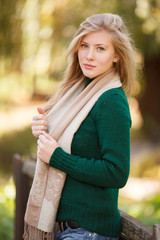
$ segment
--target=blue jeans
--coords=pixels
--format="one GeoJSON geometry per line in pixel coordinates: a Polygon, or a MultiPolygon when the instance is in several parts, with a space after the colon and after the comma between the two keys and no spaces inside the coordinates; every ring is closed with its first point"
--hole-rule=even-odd
{"type": "Polygon", "coordinates": [[[65,231],[61,232],[58,232],[56,235],[55,240],[64,240],[62,239],[69,240],[118,240],[119,238],[106,237],[99,235],[95,233],[93,233],[85,229],[81,228],[71,229],[69,226],[65,231]]]}

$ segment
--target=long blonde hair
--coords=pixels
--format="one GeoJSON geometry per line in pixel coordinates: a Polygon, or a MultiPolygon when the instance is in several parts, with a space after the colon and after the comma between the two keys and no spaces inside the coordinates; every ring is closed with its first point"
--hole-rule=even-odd
{"type": "Polygon", "coordinates": [[[122,19],[119,15],[108,13],[98,14],[88,17],[85,21],[81,23],[79,28],[77,32],[73,38],[66,52],[67,61],[68,63],[64,76],[64,78],[58,91],[57,90],[57,94],[48,101],[44,109],[47,113],[52,107],[67,91],[70,88],[78,81],[82,80],[85,78],[80,67],[78,59],[78,49],[83,36],[91,32],[97,31],[104,30],[110,33],[116,53],[119,55],[120,59],[117,63],[114,63],[114,67],[119,74],[122,84],[122,86],[127,95],[131,95],[130,94],[133,88],[133,84],[135,79],[136,65],[134,59],[134,48],[132,42],[132,40],[122,19]]]}

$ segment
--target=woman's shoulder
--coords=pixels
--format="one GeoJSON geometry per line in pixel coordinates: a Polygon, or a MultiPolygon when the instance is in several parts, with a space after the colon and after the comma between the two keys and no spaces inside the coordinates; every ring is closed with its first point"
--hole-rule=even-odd
{"type": "Polygon", "coordinates": [[[114,115],[116,113],[125,113],[130,119],[130,114],[128,102],[127,98],[123,89],[122,87],[118,88],[111,89],[103,93],[98,99],[93,109],[93,114],[96,114],[96,116],[112,114],[114,115]]]}
{"type": "Polygon", "coordinates": [[[118,100],[118,102],[121,98],[121,100],[127,102],[128,104],[127,98],[124,91],[122,87],[118,87],[120,88],[114,88],[104,92],[104,93],[99,97],[97,102],[103,102],[111,100],[114,101],[118,100]]]}
{"type": "Polygon", "coordinates": [[[114,105],[115,104],[127,104],[128,106],[128,101],[124,91],[122,87],[118,87],[120,88],[114,88],[104,92],[98,99],[96,105],[98,106],[102,104],[103,106],[103,104],[111,106],[110,105],[110,104],[114,105]]]}

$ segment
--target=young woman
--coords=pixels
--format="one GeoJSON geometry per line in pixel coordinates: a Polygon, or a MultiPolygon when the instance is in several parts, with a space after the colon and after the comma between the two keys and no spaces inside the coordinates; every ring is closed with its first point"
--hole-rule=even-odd
{"type": "MultiPolygon", "coordinates": [[[[127,30],[120,16],[107,13],[94,15],[88,18],[81,24],[68,49],[68,65],[64,79],[56,97],[51,99],[46,105],[44,109],[38,108],[39,114],[33,117],[32,124],[32,134],[38,138],[38,149],[37,154],[40,160],[51,168],[67,175],[58,205],[58,210],[56,214],[56,221],[59,230],[54,239],[83,239],[112,240],[119,239],[121,231],[121,219],[118,208],[118,189],[124,187],[129,176],[130,156],[130,135],[131,119],[126,94],[129,95],[132,89],[135,76],[135,67],[132,44],[127,30]],[[56,136],[58,128],[63,128],[61,135],[62,139],[56,136]],[[61,127],[62,122],[67,122],[65,128],[61,127]],[[54,119],[58,119],[56,125],[54,125],[54,119]]],[[[49,180],[50,190],[55,191],[55,187],[52,187],[52,182],[56,182],[56,177],[53,181],[49,180]]],[[[45,217],[42,222],[45,226],[45,217]]]]}

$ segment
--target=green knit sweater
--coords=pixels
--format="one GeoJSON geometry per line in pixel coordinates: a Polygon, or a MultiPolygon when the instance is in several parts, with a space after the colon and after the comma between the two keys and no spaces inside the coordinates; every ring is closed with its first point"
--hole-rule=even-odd
{"type": "Polygon", "coordinates": [[[57,215],[57,221],[62,221],[69,220],[76,221],[80,227],[87,229],[92,232],[109,237],[119,237],[121,230],[121,220],[118,208],[118,189],[123,187],[128,179],[130,163],[130,133],[131,119],[127,100],[124,92],[122,88],[118,88],[109,90],[102,94],[77,131],[74,135],[71,147],[71,154],[66,153],[60,146],[53,153],[50,160],[49,165],[67,173],[67,177],[62,194],[57,215]]]}

